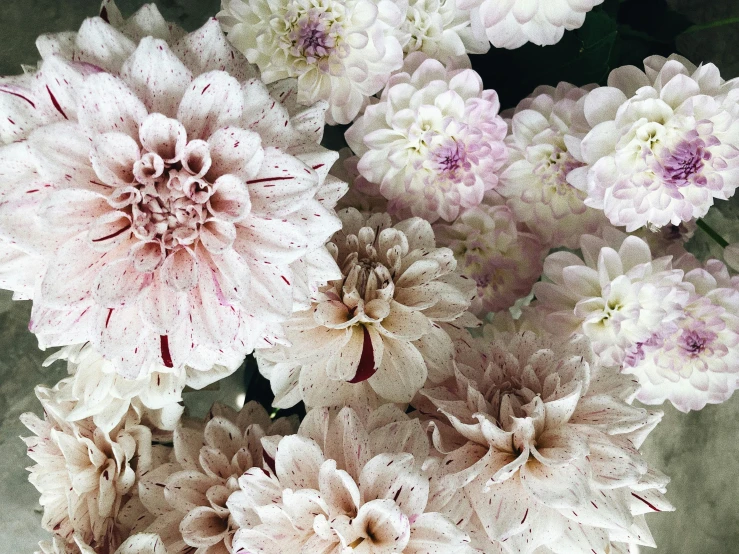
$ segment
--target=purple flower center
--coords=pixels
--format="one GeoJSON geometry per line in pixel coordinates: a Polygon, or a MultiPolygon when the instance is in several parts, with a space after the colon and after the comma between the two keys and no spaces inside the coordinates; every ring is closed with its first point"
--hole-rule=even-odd
{"type": "Polygon", "coordinates": [[[688,331],[683,331],[679,342],[680,346],[686,353],[692,357],[698,356],[703,353],[707,346],[715,336],[713,333],[703,332],[703,333],[693,330],[688,331]]]}
{"type": "Polygon", "coordinates": [[[328,57],[336,46],[335,32],[330,21],[326,21],[326,12],[320,12],[318,13],[311,13],[301,18],[296,29],[290,35],[293,45],[294,54],[311,60],[328,57]]]}
{"type": "Polygon", "coordinates": [[[711,153],[705,150],[705,142],[699,138],[692,140],[684,140],[678,144],[661,164],[663,178],[669,183],[677,187],[686,186],[690,184],[704,185],[706,181],[704,177],[693,177],[701,172],[704,165],[704,161],[711,159],[711,153]]]}
{"type": "Polygon", "coordinates": [[[450,140],[435,149],[431,154],[431,158],[437,172],[444,175],[448,179],[458,182],[462,180],[461,172],[470,170],[472,165],[469,159],[467,150],[464,144],[454,140],[450,140]]]}

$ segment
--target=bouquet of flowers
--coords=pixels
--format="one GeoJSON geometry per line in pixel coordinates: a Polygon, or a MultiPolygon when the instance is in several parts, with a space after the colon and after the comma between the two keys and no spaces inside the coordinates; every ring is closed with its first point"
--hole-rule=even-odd
{"type": "Polygon", "coordinates": [[[99,16],[85,20],[78,31],[39,36],[40,60],[21,75],[0,79],[0,286],[33,305],[29,329],[70,374],[53,387],[36,387],[45,415],[25,414],[31,483],[38,489],[49,539],[38,546],[42,554],[626,554],[654,544],[644,515],[673,509],[664,495],[669,478],[646,462],[639,449],[663,413],[643,407],[670,402],[684,413],[727,400],[739,386],[739,244],[739,227],[715,223],[735,219],[729,199],[739,186],[739,80],[724,80],[715,65],[656,54],[593,78],[602,85],[540,85],[502,112],[498,92],[482,84],[490,55],[527,44],[550,46],[600,13],[596,0],[223,0],[221,12],[192,33],[165,19],[152,3],[125,18],[113,0],[103,0],[99,16]],[[265,383],[239,411],[216,403],[203,422],[188,416],[182,405],[183,390],[211,387],[246,361],[265,383]]]}

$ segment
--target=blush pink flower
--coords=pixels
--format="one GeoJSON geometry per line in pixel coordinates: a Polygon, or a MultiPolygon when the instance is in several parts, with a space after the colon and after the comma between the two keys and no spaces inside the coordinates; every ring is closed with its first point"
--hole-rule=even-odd
{"type": "Polygon", "coordinates": [[[685,59],[674,55],[669,58],[654,56],[644,60],[645,71],[629,66],[616,69],[609,75],[608,86],[596,89],[589,94],[584,106],[585,117],[591,129],[581,141],[573,137],[570,150],[585,166],[573,170],[568,177],[569,182],[588,194],[586,205],[603,210],[613,225],[624,226],[629,233],[643,226],[661,227],[670,224],[676,225],[705,215],[716,199],[726,199],[732,196],[739,185],[739,112],[736,108],[739,90],[734,81],[725,84],[713,63],[696,67],[685,59]]]}
{"type": "MultiPolygon", "coordinates": [[[[69,61],[53,53],[44,61],[26,97],[41,109],[49,104],[56,117],[32,132],[26,140],[2,147],[2,219],[0,234],[9,245],[42,260],[25,274],[23,291],[34,290],[31,327],[42,347],[89,342],[123,374],[132,378],[156,365],[209,370],[215,363],[234,368],[257,344],[271,344],[281,339],[281,322],[308,300],[315,284],[339,273],[323,244],[340,225],[332,208],[346,187],[326,174],[337,155],[320,147],[325,103],[299,109],[294,100],[295,82],[284,81],[267,88],[260,80],[247,77],[254,72],[244,58],[236,55],[214,21],[172,45],[147,35],[137,44],[121,40],[116,60],[69,61]]],[[[93,25],[115,29],[98,18],[93,25]]]]}
{"type": "Polygon", "coordinates": [[[224,0],[218,16],[232,43],[253,63],[259,67],[263,80],[268,83],[289,77],[298,78],[297,99],[304,104],[312,104],[320,100],[329,101],[328,122],[333,123],[349,124],[367,103],[370,97],[381,90],[392,73],[402,66],[403,51],[393,31],[401,26],[404,14],[395,2],[386,0],[224,0]]]}
{"type": "Polygon", "coordinates": [[[421,468],[429,453],[428,440],[418,420],[411,419],[395,406],[388,405],[362,418],[351,407],[340,410],[314,409],[306,416],[297,435],[263,439],[265,449],[272,448],[275,464],[266,471],[255,468],[246,472],[239,480],[241,490],[231,496],[228,503],[233,513],[252,509],[262,521],[258,526],[240,528],[234,539],[234,550],[259,554],[280,554],[288,552],[353,552],[369,554],[420,554],[428,552],[442,552],[452,554],[473,554],[468,537],[447,518],[427,508],[429,496],[429,480],[421,468]]]}
{"type": "Polygon", "coordinates": [[[416,406],[429,415],[434,445],[441,456],[432,484],[434,506],[443,505],[442,513],[464,514],[460,527],[476,537],[478,546],[487,553],[499,543],[506,553],[553,552],[557,554],[611,552],[611,542],[655,545],[643,518],[644,513],[673,509],[663,496],[668,479],[648,466],[637,449],[662,415],[629,405],[637,388],[634,381],[615,370],[598,364],[586,337],[580,336],[565,340],[540,333],[497,333],[491,343],[487,339],[466,345],[470,352],[458,356],[454,377],[437,387],[429,386],[422,390],[416,406]]]}
{"type": "Polygon", "coordinates": [[[692,256],[686,256],[680,265],[686,270],[684,281],[693,287],[682,317],[671,325],[658,331],[646,341],[634,345],[623,369],[627,373],[635,375],[642,386],[636,398],[647,404],[662,404],[666,399],[683,412],[702,409],[707,404],[716,404],[726,401],[739,386],[739,277],[731,278],[725,266],[717,260],[710,260],[703,268],[692,256]]]}
{"type": "Polygon", "coordinates": [[[561,40],[565,31],[580,28],[584,23],[586,14],[595,6],[601,4],[604,0],[458,0],[459,8],[472,10],[473,27],[481,35],[485,36],[497,48],[515,49],[529,42],[542,46],[555,44],[561,40]]]}
{"type": "Polygon", "coordinates": [[[409,402],[428,379],[437,382],[448,374],[453,354],[453,346],[449,333],[455,332],[455,327],[474,326],[478,320],[466,311],[475,295],[474,282],[455,271],[457,264],[451,250],[436,246],[433,231],[429,223],[419,218],[411,218],[394,225],[387,214],[364,215],[352,208],[339,211],[343,226],[327,245],[342,271],[342,276],[319,289],[309,309],[296,313],[285,326],[288,344],[258,351],[259,370],[270,380],[275,396],[274,407],[290,407],[303,400],[307,406],[332,406],[364,401],[409,402]]]}
{"type": "Polygon", "coordinates": [[[580,235],[585,234],[598,234],[603,223],[607,221],[600,210],[586,207],[584,201],[588,194],[570,185],[566,179],[571,170],[584,165],[569,152],[565,136],[576,134],[582,115],[584,97],[593,87],[577,88],[567,83],[559,83],[556,88],[544,86],[538,88],[517,106],[510,122],[511,133],[506,140],[509,151],[509,160],[501,177],[500,186],[496,189],[507,201],[517,220],[526,224],[548,247],[565,246],[569,248],[577,248],[580,235]]]}
{"type": "Polygon", "coordinates": [[[495,91],[483,90],[481,78],[472,69],[447,69],[440,62],[418,54],[408,56],[404,72],[394,75],[383,91],[380,101],[368,107],[346,133],[347,143],[359,157],[358,171],[369,181],[380,185],[380,193],[388,199],[391,212],[398,214],[407,212],[433,222],[440,218],[446,221],[454,221],[462,209],[479,205],[486,191],[493,189],[498,183],[498,172],[508,156],[504,142],[506,125],[498,114],[500,105],[495,91]]]}
{"type": "Polygon", "coordinates": [[[471,311],[481,318],[488,313],[505,310],[514,305],[517,300],[528,295],[541,274],[546,248],[534,234],[518,229],[514,215],[508,207],[482,204],[474,208],[465,210],[452,225],[438,225],[436,229],[440,243],[453,251],[458,264],[458,271],[475,282],[477,286],[477,296],[472,302],[471,311]]]}
{"type": "Polygon", "coordinates": [[[578,332],[588,337],[601,362],[610,365],[621,365],[633,346],[650,338],[654,333],[679,319],[689,295],[689,287],[682,283],[684,271],[672,267],[672,255],[653,259],[648,243],[635,236],[627,236],[614,229],[605,231],[603,239],[588,235],[583,236],[580,243],[583,259],[572,253],[563,251],[550,254],[544,262],[544,280],[535,284],[533,290],[537,300],[536,308],[541,314],[543,323],[550,332],[563,336],[578,332]]]}

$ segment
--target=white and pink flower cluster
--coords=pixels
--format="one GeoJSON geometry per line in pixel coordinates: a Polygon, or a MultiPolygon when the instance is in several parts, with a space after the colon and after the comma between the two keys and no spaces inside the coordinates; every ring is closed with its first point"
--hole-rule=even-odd
{"type": "MultiPolygon", "coordinates": [[[[0,79],[0,286],[33,303],[30,325],[42,348],[61,347],[47,361],[66,360],[70,375],[52,387],[37,387],[45,417],[24,414],[32,484],[41,492],[42,525],[53,537],[38,546],[42,554],[285,554],[547,554],[628,553],[638,545],[655,546],[644,515],[673,509],[664,496],[668,479],[644,460],[639,448],[662,414],[633,404],[671,402],[683,412],[726,401],[739,386],[739,279],[719,259],[699,260],[685,250],[691,232],[716,234],[700,218],[739,187],[739,82],[724,82],[713,64],[697,67],[680,57],[647,57],[644,68],[616,68],[605,86],[543,85],[508,112],[469,64],[467,54],[558,41],[566,29],[578,28],[598,0],[254,0],[224,0],[220,14],[191,34],[166,21],[152,4],[125,19],[112,0],[104,0],[100,17],[87,19],[78,31],[39,37],[41,62],[21,76],[0,79]],[[272,413],[255,400],[236,410],[216,403],[203,422],[186,416],[182,391],[210,386],[234,372],[252,354],[272,390],[272,413]],[[343,156],[321,145],[325,124],[347,124],[343,156]],[[300,405],[307,411],[302,419],[277,413],[300,405]]],[[[723,258],[737,270],[736,248],[728,246],[723,258]]]]}

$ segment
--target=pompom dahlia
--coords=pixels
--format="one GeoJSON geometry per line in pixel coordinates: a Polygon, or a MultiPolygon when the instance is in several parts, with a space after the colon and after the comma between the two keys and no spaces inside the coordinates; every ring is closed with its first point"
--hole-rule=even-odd
{"type": "Polygon", "coordinates": [[[569,152],[565,136],[575,134],[582,115],[584,97],[592,87],[578,88],[566,83],[560,83],[557,87],[543,86],[538,88],[517,106],[510,122],[511,132],[505,140],[509,150],[509,160],[500,178],[500,186],[496,189],[507,201],[517,220],[526,224],[549,247],[565,246],[574,249],[578,247],[579,237],[584,234],[598,234],[605,219],[602,211],[586,207],[584,203],[587,194],[570,185],[566,179],[568,173],[573,169],[584,165],[569,152]]]}
{"type": "Polygon", "coordinates": [[[621,365],[634,345],[647,340],[656,332],[680,318],[689,294],[689,287],[682,283],[684,271],[672,267],[672,255],[654,259],[646,242],[635,236],[629,236],[612,229],[605,234],[605,239],[587,235],[581,238],[582,259],[574,254],[563,251],[550,254],[544,262],[544,275],[548,280],[536,283],[533,288],[536,299],[536,309],[543,315],[542,321],[549,331],[557,335],[584,334],[590,339],[594,350],[602,362],[609,365],[621,365]]]}
{"type": "Polygon", "coordinates": [[[438,60],[426,59],[421,53],[408,56],[404,72],[394,75],[384,90],[379,102],[367,107],[364,113],[346,132],[346,139],[352,149],[360,158],[357,170],[369,181],[380,185],[380,193],[390,201],[390,210],[396,213],[410,213],[433,222],[439,218],[448,221],[456,220],[462,208],[470,208],[480,204],[486,191],[498,185],[498,171],[508,156],[503,140],[506,134],[506,125],[498,113],[500,105],[495,91],[483,89],[481,77],[471,69],[447,69],[438,60]]]}
{"type": "Polygon", "coordinates": [[[390,74],[402,66],[403,52],[394,30],[401,26],[404,14],[394,1],[387,0],[222,0],[223,9],[218,16],[231,41],[250,61],[259,67],[263,80],[268,83],[289,77],[298,78],[297,100],[304,104],[312,104],[320,100],[327,100],[330,106],[327,118],[330,123],[350,123],[367,103],[370,96],[380,91],[387,82],[390,74]]]}
{"type": "Polygon", "coordinates": [[[739,386],[739,277],[731,278],[725,266],[717,260],[710,260],[703,268],[689,256],[681,260],[686,271],[684,281],[694,288],[685,307],[683,316],[672,325],[657,331],[646,341],[634,345],[622,370],[638,377],[641,386],[637,399],[648,404],[660,404],[667,399],[682,412],[701,409],[707,405],[725,402],[739,386]]]}
{"type": "Polygon", "coordinates": [[[479,37],[472,29],[469,10],[461,10],[458,6],[459,0],[402,0],[401,5],[407,4],[404,23],[401,28],[401,36],[404,52],[408,54],[418,51],[445,64],[454,63],[457,58],[464,56],[468,53],[483,54],[490,49],[487,39],[479,37]]]}
{"type": "Polygon", "coordinates": [[[581,335],[568,340],[531,332],[514,334],[502,333],[491,343],[484,341],[472,346],[477,351],[458,359],[454,377],[438,387],[428,386],[420,392],[426,399],[418,407],[430,413],[435,448],[445,456],[438,466],[441,475],[434,479],[435,503],[447,505],[441,512],[468,513],[461,527],[477,538],[477,547],[489,553],[488,541],[499,541],[506,553],[527,554],[544,545],[557,554],[611,552],[611,542],[627,542],[655,546],[641,514],[672,509],[663,496],[667,478],[649,468],[637,449],[662,415],[628,405],[637,389],[635,381],[597,363],[587,339],[581,335]]]}
{"type": "Polygon", "coordinates": [[[458,263],[458,271],[475,282],[477,286],[477,296],[472,302],[471,311],[481,318],[488,313],[505,310],[530,293],[533,285],[541,275],[546,248],[536,236],[517,227],[515,216],[508,207],[482,204],[477,207],[465,210],[452,225],[440,225],[436,228],[440,244],[451,248],[458,263]]]}
{"type": "MultiPolygon", "coordinates": [[[[294,100],[295,82],[285,81],[267,87],[258,79],[247,79],[253,68],[231,49],[214,20],[170,46],[163,40],[145,36],[138,45],[125,43],[111,74],[92,62],[66,61],[55,54],[45,60],[35,78],[38,87],[24,90],[25,97],[38,106],[52,105],[56,118],[33,131],[26,140],[0,148],[1,174],[0,234],[8,244],[42,260],[23,275],[24,290],[34,289],[31,327],[42,347],[88,342],[129,378],[156,367],[210,369],[215,363],[234,368],[257,343],[272,343],[281,336],[280,324],[296,307],[307,303],[313,284],[339,274],[323,244],[340,225],[332,209],[344,186],[326,175],[337,155],[320,147],[325,103],[299,109],[294,100]],[[218,68],[233,66],[235,76],[218,68]]],[[[97,17],[95,25],[114,29],[97,17]]]]}
{"type": "Polygon", "coordinates": [[[568,181],[588,194],[587,205],[604,210],[612,224],[625,227],[629,232],[646,225],[661,227],[670,223],[674,225],[705,215],[715,199],[726,199],[733,195],[739,183],[739,111],[736,107],[739,96],[739,88],[735,82],[724,83],[713,64],[695,66],[685,59],[675,55],[668,58],[654,56],[646,59],[644,72],[631,65],[616,69],[609,75],[608,86],[596,89],[589,94],[584,106],[584,115],[592,129],[580,142],[574,137],[570,146],[574,155],[587,165],[571,171],[568,181]]]}
{"type": "Polygon", "coordinates": [[[242,491],[233,494],[227,503],[234,513],[252,509],[262,522],[257,526],[240,528],[234,539],[234,551],[258,554],[283,554],[288,552],[323,553],[349,552],[367,554],[422,554],[426,553],[473,554],[468,537],[447,518],[427,508],[429,496],[429,479],[420,469],[428,454],[428,440],[419,422],[409,418],[395,406],[388,405],[370,415],[363,421],[352,408],[344,408],[338,413],[324,409],[312,410],[301,425],[298,435],[285,437],[274,442],[274,465],[269,471],[253,468],[238,480],[242,491]]]}
{"type": "Polygon", "coordinates": [[[595,6],[601,4],[604,0],[458,0],[459,8],[472,10],[473,24],[480,34],[486,35],[488,40],[497,48],[515,49],[529,42],[540,46],[556,44],[563,36],[565,30],[577,29],[583,25],[587,13],[595,6]]]}
{"type": "Polygon", "coordinates": [[[37,463],[30,468],[29,480],[41,493],[40,502],[44,510],[42,524],[44,529],[55,534],[66,544],[73,546],[76,541],[102,551],[112,551],[120,542],[120,530],[117,519],[122,505],[135,494],[137,477],[150,469],[152,462],[152,441],[150,428],[136,424],[137,418],[125,418],[109,432],[97,427],[91,418],[69,422],[69,414],[74,407],[71,403],[56,401],[48,389],[38,386],[36,393],[44,408],[45,416],[43,420],[31,413],[22,414],[21,420],[35,435],[24,439],[28,447],[28,456],[37,463]]]}
{"type": "Polygon", "coordinates": [[[365,216],[352,208],[339,211],[343,226],[327,246],[344,274],[320,289],[309,309],[295,314],[285,326],[287,339],[291,345],[256,351],[260,370],[269,379],[275,395],[274,407],[289,407],[303,400],[307,406],[332,406],[380,398],[392,402],[408,402],[428,379],[436,383],[448,374],[453,354],[453,344],[447,332],[448,326],[464,327],[475,325],[478,321],[466,311],[475,295],[474,282],[455,273],[456,262],[450,249],[436,247],[433,231],[429,223],[415,217],[394,225],[387,214],[365,216]]]}

